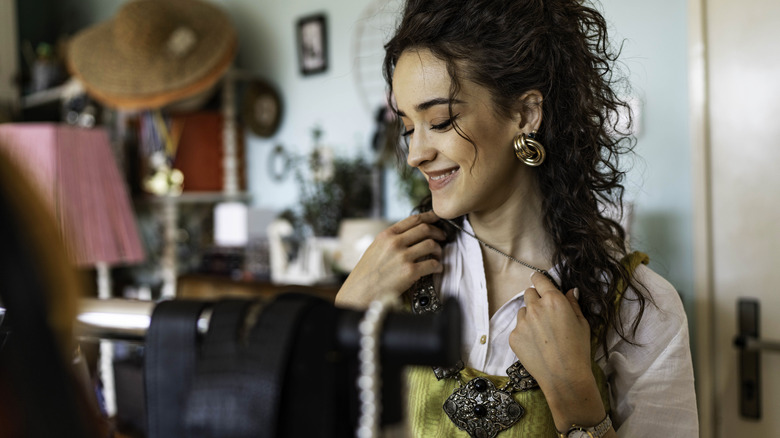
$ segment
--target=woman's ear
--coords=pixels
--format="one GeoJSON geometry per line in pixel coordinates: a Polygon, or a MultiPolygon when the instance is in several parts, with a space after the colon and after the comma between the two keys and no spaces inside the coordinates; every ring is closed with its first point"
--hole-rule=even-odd
{"type": "Polygon", "coordinates": [[[543,97],[540,91],[536,90],[531,90],[526,92],[518,98],[518,112],[517,114],[520,130],[527,133],[538,130],[541,124],[543,115],[542,108],[543,97]]]}

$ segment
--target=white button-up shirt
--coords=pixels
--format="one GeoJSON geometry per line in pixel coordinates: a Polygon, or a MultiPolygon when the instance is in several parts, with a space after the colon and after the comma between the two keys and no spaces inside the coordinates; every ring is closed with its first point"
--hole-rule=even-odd
{"type": "MultiPolygon", "coordinates": [[[[610,388],[613,424],[620,437],[664,436],[669,437],[698,437],[698,423],[688,331],[687,319],[679,296],[671,284],[644,265],[640,265],[635,273],[640,282],[645,285],[654,304],[648,299],[633,345],[623,340],[612,329],[607,336],[608,360],[602,346],[596,353],[596,362],[606,374],[610,388]]],[[[483,259],[479,242],[464,233],[458,233],[456,240],[444,247],[444,274],[436,278],[437,288],[444,297],[455,297],[459,301],[463,314],[462,351],[464,364],[492,375],[506,375],[506,369],[518,359],[509,346],[509,335],[516,325],[516,312],[526,304],[521,290],[490,317],[483,259]]],[[[630,299],[636,292],[629,288],[621,302],[621,315],[625,333],[630,334],[630,326],[639,312],[638,304],[630,299]]],[[[473,233],[469,221],[464,220],[464,229],[473,233]]],[[[559,282],[559,274],[554,269],[549,273],[559,282]]]]}

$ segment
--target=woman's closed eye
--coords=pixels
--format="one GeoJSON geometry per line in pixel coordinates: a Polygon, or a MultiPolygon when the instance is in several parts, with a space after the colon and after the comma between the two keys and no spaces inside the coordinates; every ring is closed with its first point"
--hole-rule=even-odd
{"type": "MultiPolygon", "coordinates": [[[[431,125],[430,129],[434,131],[438,131],[443,132],[448,131],[452,126],[454,122],[458,115],[455,115],[451,118],[449,118],[440,123],[432,124],[431,125]]],[[[415,130],[414,128],[405,128],[405,131],[401,135],[407,138],[411,136],[415,130]]]]}
{"type": "Polygon", "coordinates": [[[453,117],[449,118],[442,122],[437,124],[433,124],[431,125],[431,129],[435,131],[445,131],[449,130],[452,126],[455,120],[456,118],[457,120],[458,115],[454,115],[453,117]]]}

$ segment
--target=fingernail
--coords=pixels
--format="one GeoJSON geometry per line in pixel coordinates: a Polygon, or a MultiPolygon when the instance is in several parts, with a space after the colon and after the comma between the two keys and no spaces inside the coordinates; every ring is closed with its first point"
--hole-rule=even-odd
{"type": "Polygon", "coordinates": [[[579,300],[579,294],[580,296],[579,289],[574,287],[573,294],[576,300],[579,300]]]}

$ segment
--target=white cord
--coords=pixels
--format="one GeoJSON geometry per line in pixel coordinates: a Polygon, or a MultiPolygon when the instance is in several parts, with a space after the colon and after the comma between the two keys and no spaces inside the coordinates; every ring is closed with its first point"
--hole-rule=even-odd
{"type": "Polygon", "coordinates": [[[360,365],[360,372],[357,380],[360,402],[360,415],[356,432],[356,438],[374,438],[379,436],[379,420],[381,416],[381,401],[380,397],[381,383],[379,358],[380,336],[385,317],[397,299],[391,295],[384,295],[371,302],[364,316],[359,325],[360,339],[359,361],[360,365]]]}

